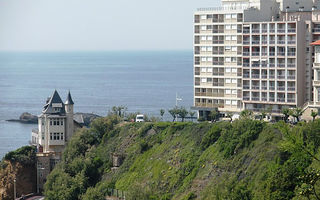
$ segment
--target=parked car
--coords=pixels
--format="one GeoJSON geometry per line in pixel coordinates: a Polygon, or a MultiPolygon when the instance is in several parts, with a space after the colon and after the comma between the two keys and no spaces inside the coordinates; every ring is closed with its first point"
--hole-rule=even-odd
{"type": "Polygon", "coordinates": [[[136,116],[136,122],[144,122],[144,115],[140,114],[136,116]]]}

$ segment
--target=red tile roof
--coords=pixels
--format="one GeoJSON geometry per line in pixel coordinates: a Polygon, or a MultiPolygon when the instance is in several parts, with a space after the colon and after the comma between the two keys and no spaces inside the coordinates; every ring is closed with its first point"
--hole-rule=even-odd
{"type": "Polygon", "coordinates": [[[313,45],[320,45],[320,40],[319,40],[317,41],[316,41],[310,44],[313,45]]]}

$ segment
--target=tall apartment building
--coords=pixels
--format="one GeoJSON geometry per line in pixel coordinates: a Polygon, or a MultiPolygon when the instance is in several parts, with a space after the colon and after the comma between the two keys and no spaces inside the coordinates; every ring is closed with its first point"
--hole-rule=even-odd
{"type": "Polygon", "coordinates": [[[280,113],[283,107],[302,107],[306,105],[313,105],[313,83],[314,72],[313,67],[313,49],[310,43],[319,39],[320,33],[320,5],[318,0],[222,0],[222,6],[218,8],[200,8],[195,14],[194,25],[194,108],[199,111],[199,116],[206,117],[213,108],[217,108],[224,113],[231,112],[235,113],[247,109],[257,112],[264,110],[272,110],[275,116],[280,113]]]}

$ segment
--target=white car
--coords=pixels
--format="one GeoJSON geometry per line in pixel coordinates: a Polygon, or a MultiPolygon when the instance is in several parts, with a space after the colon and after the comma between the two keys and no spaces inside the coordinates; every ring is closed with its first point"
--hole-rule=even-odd
{"type": "Polygon", "coordinates": [[[140,114],[136,116],[136,122],[144,122],[144,115],[140,114]]]}

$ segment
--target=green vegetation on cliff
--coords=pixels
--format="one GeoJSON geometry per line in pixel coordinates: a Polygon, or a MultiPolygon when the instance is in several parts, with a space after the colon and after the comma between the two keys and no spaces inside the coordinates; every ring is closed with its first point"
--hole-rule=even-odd
{"type": "Polygon", "coordinates": [[[282,122],[271,124],[246,118],[232,122],[202,123],[181,122],[129,123],[123,123],[117,116],[110,116],[94,121],[89,129],[82,129],[77,132],[66,147],[62,160],[48,177],[45,187],[45,194],[48,199],[80,199],[89,200],[93,199],[102,200],[107,195],[110,188],[118,189],[126,192],[127,199],[179,199],[183,200],[200,199],[315,199],[320,192],[318,180],[319,176],[319,170],[320,121],[307,123],[301,122],[295,126],[291,126],[282,122]],[[113,167],[112,154],[124,159],[121,166],[117,168],[113,167]]]}

